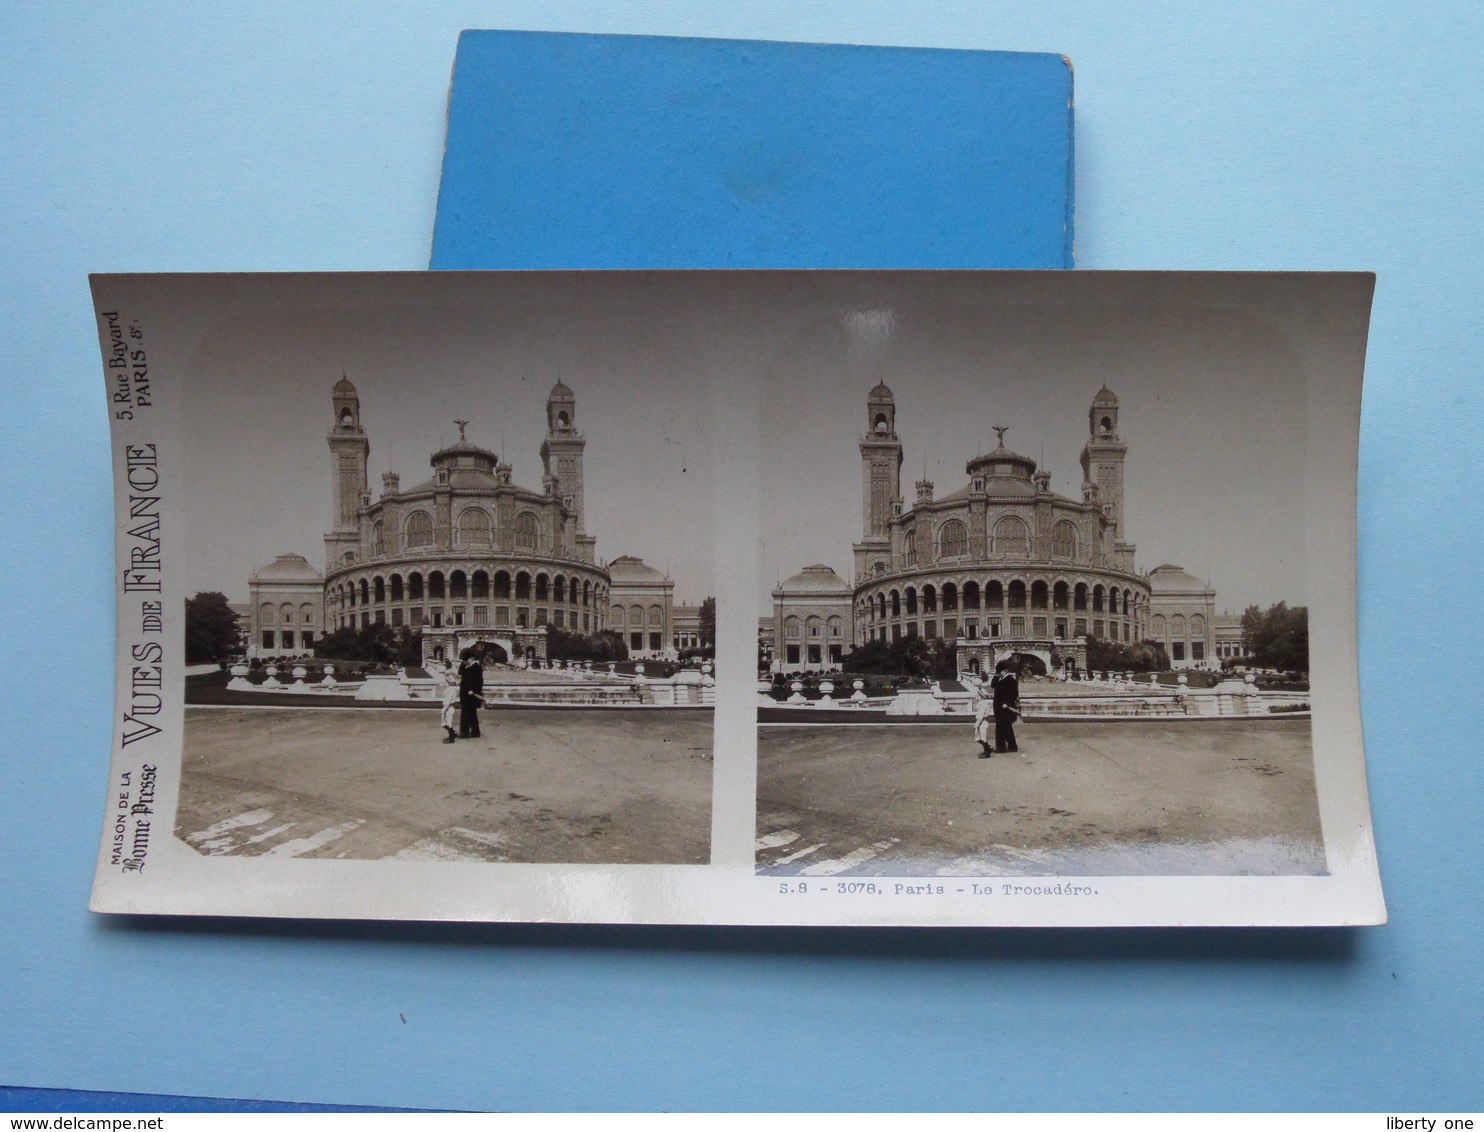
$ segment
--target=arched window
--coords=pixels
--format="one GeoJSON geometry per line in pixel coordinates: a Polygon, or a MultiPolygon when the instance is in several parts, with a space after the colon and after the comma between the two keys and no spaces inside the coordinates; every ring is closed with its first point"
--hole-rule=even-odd
{"type": "Polygon", "coordinates": [[[433,526],[431,518],[426,511],[415,511],[408,516],[405,525],[405,545],[410,548],[429,546],[433,544],[433,526]]]}
{"type": "Polygon", "coordinates": [[[489,576],[483,569],[475,571],[471,577],[471,596],[475,599],[489,599],[489,576]]]}
{"type": "Polygon", "coordinates": [[[816,640],[821,636],[823,625],[822,619],[817,616],[809,616],[806,620],[805,626],[806,632],[806,636],[812,640],[816,640]]]}
{"type": "Polygon", "coordinates": [[[1032,583],[1030,594],[1031,600],[1031,608],[1039,610],[1044,610],[1048,608],[1049,588],[1046,581],[1038,579],[1032,583]]]}
{"type": "Polygon", "coordinates": [[[1204,641],[1206,634],[1206,622],[1202,615],[1197,614],[1191,616],[1189,624],[1189,630],[1192,641],[1204,641]]]}
{"type": "Polygon", "coordinates": [[[457,541],[468,545],[487,546],[492,542],[492,527],[489,514],[480,507],[469,507],[460,513],[459,519],[457,541]]]}
{"type": "Polygon", "coordinates": [[[644,611],[642,607],[638,605],[634,605],[629,608],[628,617],[628,625],[631,630],[638,629],[642,630],[644,626],[644,611]]]}
{"type": "Polygon", "coordinates": [[[424,583],[423,576],[418,572],[412,572],[408,578],[408,598],[412,601],[422,601],[424,594],[424,583]]]}
{"type": "Polygon", "coordinates": [[[1074,591],[1074,609],[1078,611],[1086,612],[1088,604],[1088,588],[1086,584],[1078,582],[1074,591]]]}
{"type": "Polygon", "coordinates": [[[1171,621],[1171,638],[1175,641],[1183,641],[1186,636],[1186,618],[1182,615],[1177,614],[1172,616],[1171,621]]]}
{"type": "Polygon", "coordinates": [[[428,576],[428,587],[430,600],[442,600],[446,597],[445,588],[445,577],[440,571],[432,571],[428,576]]]}
{"type": "Polygon", "coordinates": [[[994,527],[994,550],[996,554],[1012,556],[1025,556],[1029,554],[1029,531],[1026,523],[1017,516],[1004,516],[994,527]]]}
{"type": "Polygon", "coordinates": [[[922,591],[923,605],[923,609],[925,613],[933,613],[937,611],[937,594],[935,588],[931,585],[926,585],[922,591]]]}
{"type": "Polygon", "coordinates": [[[884,575],[887,571],[886,562],[878,560],[872,565],[872,575],[878,577],[884,575]]]}
{"type": "Polygon", "coordinates": [[[516,549],[535,550],[538,544],[539,528],[537,517],[531,512],[525,511],[516,516],[514,545],[516,549]]]}
{"type": "Polygon", "coordinates": [[[373,581],[373,591],[375,604],[385,604],[386,596],[385,580],[380,576],[376,576],[373,581]]]}
{"type": "Polygon", "coordinates": [[[393,574],[390,579],[390,599],[394,602],[400,602],[404,600],[404,583],[401,574],[393,574]]]}
{"type": "Polygon", "coordinates": [[[590,603],[590,599],[592,588],[591,582],[585,581],[582,590],[582,605],[587,607],[590,603]]]}
{"type": "Polygon", "coordinates": [[[905,597],[906,611],[907,615],[911,616],[917,614],[917,592],[915,587],[908,587],[905,591],[905,597]]]}
{"type": "Polygon", "coordinates": [[[1105,603],[1105,591],[1103,585],[1099,584],[1094,587],[1092,594],[1092,607],[1094,612],[1103,612],[1105,603]]]}
{"type": "Polygon", "coordinates": [[[985,588],[985,607],[991,609],[1001,609],[1004,605],[1004,596],[1002,584],[997,580],[991,580],[985,588]]]}
{"type": "Polygon", "coordinates": [[[341,561],[342,565],[347,565],[355,563],[356,557],[354,551],[346,550],[341,557],[341,561]]]}
{"type": "Polygon", "coordinates": [[[1067,582],[1058,580],[1053,587],[1052,596],[1053,608],[1057,610],[1068,610],[1070,603],[1070,588],[1067,582]]]}
{"type": "Polygon", "coordinates": [[[359,581],[359,597],[362,605],[369,604],[369,588],[368,581],[364,578],[359,581]]]}
{"type": "Polygon", "coordinates": [[[609,622],[616,628],[622,630],[624,611],[622,606],[618,605],[613,605],[609,612],[609,622]]]}
{"type": "Polygon", "coordinates": [[[907,531],[904,542],[904,559],[906,564],[910,566],[916,563],[915,531],[907,531]]]}
{"type": "Polygon", "coordinates": [[[969,581],[964,584],[963,591],[963,605],[965,609],[978,609],[980,605],[980,587],[976,581],[969,581]]]}
{"type": "Polygon", "coordinates": [[[1157,614],[1153,616],[1150,625],[1150,631],[1153,639],[1160,642],[1165,642],[1167,638],[1166,617],[1162,614],[1157,614]]]}
{"type": "Polygon", "coordinates": [[[515,600],[520,601],[530,600],[531,592],[531,577],[526,571],[519,571],[515,577],[515,600]]]}
{"type": "Polygon", "coordinates": [[[942,525],[939,532],[939,556],[945,558],[954,558],[966,555],[968,550],[967,531],[964,524],[957,520],[949,520],[942,525]]]}
{"type": "Polygon", "coordinates": [[[663,624],[664,616],[663,608],[658,605],[650,606],[648,613],[648,623],[651,628],[662,628],[663,624]]]}
{"type": "Polygon", "coordinates": [[[893,589],[890,594],[891,617],[895,618],[899,617],[901,613],[901,603],[899,591],[893,589]]]}
{"type": "Polygon", "coordinates": [[[305,603],[300,606],[299,612],[300,622],[303,625],[312,625],[314,621],[314,606],[309,603],[305,603]]]}
{"type": "Polygon", "coordinates": [[[509,600],[511,596],[511,576],[507,571],[499,570],[494,574],[494,596],[496,600],[509,600]]]}
{"type": "Polygon", "coordinates": [[[542,573],[537,575],[536,579],[535,594],[535,600],[539,603],[543,603],[548,602],[550,598],[549,587],[549,580],[547,575],[542,573]]]}
{"type": "Polygon", "coordinates": [[[1026,606],[1026,587],[1024,581],[1017,579],[1010,582],[1008,588],[1008,607],[1012,610],[1023,610],[1026,606]]]}
{"type": "Polygon", "coordinates": [[[381,520],[377,520],[372,527],[372,546],[373,554],[377,555],[381,555],[385,554],[385,542],[384,537],[383,524],[381,520]]]}
{"type": "Polygon", "coordinates": [[[955,611],[958,607],[958,593],[955,584],[950,582],[944,585],[941,593],[942,607],[945,612],[950,611],[955,611]]]}
{"type": "Polygon", "coordinates": [[[827,627],[827,633],[829,638],[833,639],[840,638],[843,633],[843,624],[841,618],[837,616],[832,616],[828,618],[827,627]]]}
{"type": "Polygon", "coordinates": [[[463,570],[454,570],[449,577],[450,589],[450,598],[455,599],[466,599],[468,592],[467,578],[463,570]]]}
{"type": "Polygon", "coordinates": [[[294,608],[292,604],[288,603],[284,603],[280,609],[280,615],[283,624],[290,624],[294,623],[294,608]]]}
{"type": "Polygon", "coordinates": [[[1063,520],[1056,523],[1053,529],[1053,539],[1052,552],[1054,557],[1063,558],[1075,558],[1077,551],[1077,528],[1071,521],[1063,520]]]}
{"type": "Polygon", "coordinates": [[[879,620],[883,620],[886,618],[887,602],[885,594],[878,594],[877,599],[877,611],[879,620]]]}
{"type": "Polygon", "coordinates": [[[557,575],[554,580],[554,590],[553,599],[556,604],[564,604],[566,600],[565,578],[561,575],[557,575]]]}
{"type": "Polygon", "coordinates": [[[276,624],[277,618],[277,609],[271,602],[265,602],[261,604],[259,612],[259,621],[261,625],[272,625],[276,624]]]}
{"type": "Polygon", "coordinates": [[[801,635],[801,620],[796,616],[791,615],[785,619],[784,628],[785,639],[798,639],[801,635]]]}

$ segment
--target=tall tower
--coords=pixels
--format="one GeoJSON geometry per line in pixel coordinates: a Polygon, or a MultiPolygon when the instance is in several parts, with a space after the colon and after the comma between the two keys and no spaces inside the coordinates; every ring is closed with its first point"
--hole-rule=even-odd
{"type": "Polygon", "coordinates": [[[327,438],[332,458],[333,507],[332,528],[325,536],[326,572],[338,565],[347,549],[359,554],[361,541],[359,513],[361,507],[369,503],[367,468],[370,445],[360,422],[360,404],[355,386],[345,376],[332,389],[334,422],[327,438]]]}
{"type": "Polygon", "coordinates": [[[1127,533],[1124,503],[1124,466],[1127,448],[1118,435],[1119,402],[1115,394],[1104,385],[1094,397],[1089,410],[1089,438],[1080,457],[1085,485],[1096,484],[1097,498],[1103,505],[1110,521],[1115,565],[1122,569],[1133,570],[1134,545],[1125,541],[1127,533]]]}
{"type": "Polygon", "coordinates": [[[592,561],[595,538],[586,534],[585,521],[583,458],[585,439],[575,426],[575,396],[572,390],[559,380],[549,393],[546,405],[548,431],[540,450],[546,481],[555,481],[558,493],[572,514],[577,545],[582,551],[584,560],[592,561]]]}
{"type": "Polygon", "coordinates": [[[902,446],[895,429],[895,405],[893,393],[883,381],[867,394],[867,431],[859,440],[863,477],[863,539],[854,547],[857,582],[872,573],[872,563],[883,558],[889,561],[891,523],[894,513],[900,512],[900,470],[903,458],[902,446]]]}

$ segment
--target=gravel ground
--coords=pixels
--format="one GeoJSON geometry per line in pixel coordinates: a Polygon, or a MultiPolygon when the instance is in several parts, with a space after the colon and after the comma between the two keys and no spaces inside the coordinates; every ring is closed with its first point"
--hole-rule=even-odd
{"type": "Polygon", "coordinates": [[[313,708],[187,708],[177,835],[202,853],[378,859],[388,857],[563,863],[705,863],[709,858],[713,723],[710,711],[482,711],[482,738],[443,745],[434,712],[313,708]]]}
{"type": "Polygon", "coordinates": [[[1217,720],[1125,723],[1075,722],[1021,724],[1019,753],[979,760],[969,727],[850,725],[804,727],[779,725],[759,729],[758,871],[783,875],[1294,875],[1326,871],[1307,720],[1217,720]]]}

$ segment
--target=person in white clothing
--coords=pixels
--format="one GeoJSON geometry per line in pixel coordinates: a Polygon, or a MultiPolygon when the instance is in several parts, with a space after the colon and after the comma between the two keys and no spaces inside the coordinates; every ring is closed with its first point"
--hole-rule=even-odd
{"type": "Polygon", "coordinates": [[[443,675],[445,683],[442,695],[442,707],[440,719],[440,725],[447,733],[442,742],[446,744],[454,743],[456,739],[454,720],[460,705],[460,684],[458,671],[450,664],[445,666],[443,675]]]}
{"type": "Polygon", "coordinates": [[[992,754],[992,730],[994,719],[993,696],[989,681],[982,679],[977,684],[974,705],[974,737],[981,747],[980,758],[990,758],[992,754]]]}

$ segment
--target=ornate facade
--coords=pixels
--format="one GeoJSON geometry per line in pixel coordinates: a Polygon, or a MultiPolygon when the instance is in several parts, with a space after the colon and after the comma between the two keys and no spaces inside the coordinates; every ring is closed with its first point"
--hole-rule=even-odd
{"type": "Polygon", "coordinates": [[[333,627],[362,627],[375,623],[423,630],[424,659],[441,659],[478,640],[500,645],[506,652],[544,657],[544,624],[587,634],[605,628],[610,585],[609,572],[594,561],[595,539],[583,529],[582,458],[585,440],[575,427],[575,395],[559,381],[547,400],[548,433],[541,447],[544,472],[540,491],[514,484],[510,464],[466,439],[460,422],[460,440],[431,455],[432,478],[404,490],[396,473],[383,473],[381,494],[373,499],[366,476],[370,445],[360,421],[360,401],[354,386],[344,378],[333,389],[335,421],[328,438],[333,464],[333,527],[325,536],[326,571],[324,582],[326,621],[333,627]]]}
{"type": "Polygon", "coordinates": [[[431,455],[432,478],[404,490],[396,473],[383,473],[381,494],[373,498],[368,481],[369,439],[361,423],[359,394],[344,377],[332,390],[334,421],[327,438],[332,460],[332,524],[325,536],[325,570],[322,575],[300,555],[284,555],[250,577],[250,655],[307,653],[324,633],[379,624],[422,631],[424,661],[444,659],[471,645],[495,646],[510,657],[545,658],[548,626],[586,635],[608,629],[620,632],[636,657],[672,657],[676,651],[672,580],[632,555],[605,565],[595,558],[596,539],[586,531],[583,462],[585,439],[577,429],[575,396],[559,381],[547,398],[547,432],[540,449],[544,472],[540,491],[514,484],[510,464],[466,439],[461,421],[459,441],[431,455]]]}
{"type": "Polygon", "coordinates": [[[854,545],[853,643],[917,636],[957,641],[962,669],[977,670],[1010,651],[1049,659],[1053,649],[1085,663],[1085,640],[1089,635],[1123,643],[1144,639],[1149,627],[1151,584],[1134,566],[1135,546],[1126,540],[1123,485],[1125,447],[1118,434],[1118,398],[1105,387],[1094,398],[1089,411],[1089,436],[1081,456],[1083,479],[1081,500],[1052,493],[1049,473],[1004,446],[1004,428],[997,448],[966,463],[967,485],[938,497],[930,480],[918,481],[910,509],[900,491],[901,442],[896,431],[894,394],[883,382],[867,396],[867,431],[859,443],[863,469],[863,539],[854,545]]]}

